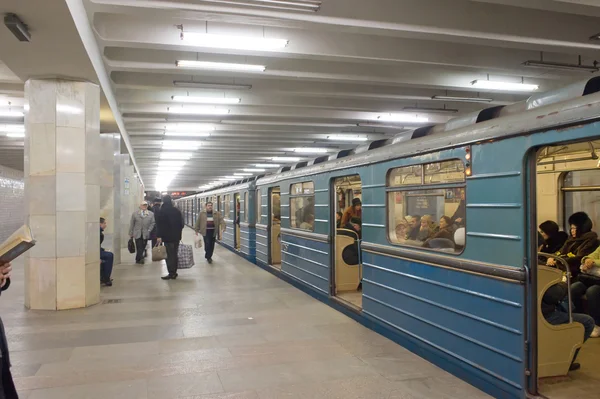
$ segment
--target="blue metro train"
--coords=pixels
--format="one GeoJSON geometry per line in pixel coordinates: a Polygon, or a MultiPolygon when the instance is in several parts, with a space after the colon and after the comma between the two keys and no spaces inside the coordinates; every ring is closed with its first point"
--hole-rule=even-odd
{"type": "MultiPolygon", "coordinates": [[[[600,144],[600,77],[596,77],[553,92],[536,94],[521,103],[494,107],[438,125],[420,128],[389,139],[281,169],[272,174],[244,180],[178,200],[190,227],[206,202],[211,201],[225,216],[227,227],[220,244],[274,274],[497,398],[523,398],[543,394],[552,397],[553,389],[575,383],[567,379],[557,384],[544,384],[548,377],[567,375],[575,350],[583,345],[583,327],[575,322],[553,327],[540,314],[540,301],[546,289],[563,278],[563,271],[538,265],[538,224],[545,220],[555,220],[565,230],[568,216],[575,211],[586,211],[596,226],[600,218],[600,172],[595,148],[600,144]],[[337,221],[338,214],[359,197],[362,202],[360,231],[337,221]],[[449,233],[436,240],[419,241],[411,232],[434,226],[449,233]]],[[[581,351],[593,350],[591,339],[581,351]]],[[[582,368],[596,367],[582,361],[582,368]]]]}

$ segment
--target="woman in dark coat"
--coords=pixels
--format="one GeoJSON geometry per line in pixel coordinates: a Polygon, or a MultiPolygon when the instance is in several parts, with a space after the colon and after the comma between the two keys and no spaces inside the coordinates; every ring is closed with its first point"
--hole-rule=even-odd
{"type": "Polygon", "coordinates": [[[569,237],[567,233],[559,230],[558,224],[552,221],[548,220],[539,225],[540,235],[542,236],[543,240],[540,247],[539,252],[554,254],[560,250],[569,237]]]}
{"type": "MultiPolygon", "coordinates": [[[[573,277],[579,275],[581,262],[584,257],[592,253],[598,246],[598,235],[592,231],[592,221],[586,213],[582,212],[577,212],[570,216],[568,220],[570,227],[571,236],[567,240],[557,254],[559,256],[566,261],[573,277]]],[[[556,266],[556,260],[549,258],[546,264],[549,266],[556,266]]]]}
{"type": "MultiPolygon", "coordinates": [[[[8,344],[3,323],[0,319],[0,353],[2,358],[0,362],[0,371],[1,377],[0,384],[0,399],[18,399],[18,395],[10,369],[11,365],[9,355],[8,344]]],[[[10,273],[12,268],[10,263],[0,264],[0,292],[7,290],[10,285],[10,273]]]]}

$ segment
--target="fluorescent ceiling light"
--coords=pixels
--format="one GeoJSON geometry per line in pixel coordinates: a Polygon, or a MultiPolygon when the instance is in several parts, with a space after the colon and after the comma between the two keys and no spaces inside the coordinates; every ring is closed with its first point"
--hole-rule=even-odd
{"type": "Polygon", "coordinates": [[[525,66],[537,68],[550,69],[564,70],[573,71],[579,71],[588,72],[592,73],[600,71],[599,67],[595,65],[587,65],[577,64],[561,63],[541,61],[530,60],[524,62],[523,65],[525,66]]]}
{"type": "Polygon", "coordinates": [[[327,153],[329,150],[325,148],[315,148],[306,147],[302,148],[297,148],[293,149],[294,152],[308,154],[312,154],[327,153]]]}
{"type": "Polygon", "coordinates": [[[312,12],[318,11],[321,5],[322,1],[312,0],[199,0],[205,3],[211,3],[224,4],[249,7],[261,9],[276,9],[297,11],[312,12]]]}
{"type": "Polygon", "coordinates": [[[187,163],[184,161],[168,161],[160,160],[158,166],[160,167],[158,168],[165,167],[182,167],[187,163]]]}
{"type": "Polygon", "coordinates": [[[185,81],[179,81],[175,80],[177,81],[173,81],[173,85],[177,87],[196,88],[202,89],[221,90],[248,90],[252,88],[252,85],[238,84],[216,83],[205,82],[185,81]]]}
{"type": "Polygon", "coordinates": [[[435,95],[430,98],[433,100],[443,101],[456,102],[482,103],[488,103],[493,101],[493,99],[491,98],[471,97],[449,96],[445,96],[435,95]]]}
{"type": "Polygon", "coordinates": [[[258,168],[278,168],[282,165],[278,164],[257,164],[253,165],[256,166],[258,168]]]}
{"type": "Polygon", "coordinates": [[[425,123],[430,120],[426,117],[421,117],[414,115],[410,114],[390,113],[388,114],[383,114],[378,116],[378,119],[382,121],[392,122],[413,123],[425,123]]]}
{"type": "Polygon", "coordinates": [[[19,125],[7,124],[5,125],[0,125],[0,132],[14,133],[18,133],[25,132],[25,128],[24,125],[19,125]]]}
{"type": "Polygon", "coordinates": [[[369,140],[368,139],[368,137],[360,136],[338,134],[326,137],[330,140],[337,141],[347,141],[351,142],[358,141],[360,142],[369,140]]]}
{"type": "Polygon", "coordinates": [[[378,124],[374,123],[359,123],[355,126],[361,127],[376,128],[381,128],[394,129],[401,130],[406,128],[404,126],[394,125],[378,124]]]}
{"type": "Polygon", "coordinates": [[[261,72],[265,71],[266,67],[262,65],[245,64],[229,63],[213,62],[203,61],[181,60],[176,61],[176,66],[183,68],[203,69],[207,70],[228,71],[238,71],[257,72],[261,72]]]}
{"type": "Polygon", "coordinates": [[[242,177],[245,176],[251,176],[254,174],[250,173],[234,173],[233,175],[237,177],[238,176],[242,177]]]}
{"type": "Polygon", "coordinates": [[[171,131],[167,131],[166,133],[165,131],[165,136],[174,137],[209,137],[211,133],[203,132],[191,132],[171,131]]]}
{"type": "Polygon", "coordinates": [[[25,136],[25,132],[10,132],[6,134],[7,137],[14,138],[24,138],[25,136]]]}
{"type": "Polygon", "coordinates": [[[195,46],[213,48],[232,49],[258,51],[270,51],[285,48],[288,43],[288,39],[276,39],[259,37],[235,36],[212,34],[197,32],[181,32],[181,39],[195,46]]]}
{"type": "Polygon", "coordinates": [[[192,157],[192,153],[187,153],[167,152],[163,152],[160,154],[160,158],[163,159],[167,160],[172,159],[182,159],[187,160],[191,158],[192,157]]]}
{"type": "Polygon", "coordinates": [[[240,103],[241,99],[239,98],[214,97],[207,97],[187,96],[183,96],[177,95],[172,97],[173,102],[174,101],[186,103],[207,104],[236,104],[240,103]]]}
{"type": "Polygon", "coordinates": [[[17,118],[24,117],[24,113],[21,111],[4,110],[0,110],[0,117],[15,118],[17,118]]]}
{"type": "Polygon", "coordinates": [[[167,110],[169,113],[178,114],[185,114],[206,115],[226,115],[231,111],[228,109],[213,107],[186,107],[182,106],[180,107],[168,107],[167,110]]]}
{"type": "Polygon", "coordinates": [[[285,162],[296,162],[300,161],[301,158],[295,157],[273,157],[270,159],[274,161],[285,162]]]}
{"type": "Polygon", "coordinates": [[[201,146],[201,142],[189,141],[163,141],[162,146],[164,151],[165,150],[196,150],[201,146]]]}
{"type": "Polygon", "coordinates": [[[231,181],[239,179],[236,177],[222,177],[224,178],[220,178],[217,180],[222,182],[225,181],[231,181]]]}
{"type": "Polygon", "coordinates": [[[404,107],[403,109],[404,111],[415,112],[436,113],[456,113],[460,110],[457,109],[445,108],[446,107],[441,108],[421,107],[404,107]]]}
{"type": "Polygon", "coordinates": [[[169,125],[165,126],[166,131],[214,131],[215,127],[209,124],[187,123],[178,123],[169,125]]]}
{"type": "Polygon", "coordinates": [[[511,82],[492,81],[486,80],[475,80],[471,82],[472,87],[483,89],[491,90],[508,91],[514,91],[525,92],[534,91],[538,89],[540,85],[511,82]]]}
{"type": "Polygon", "coordinates": [[[261,168],[246,168],[241,170],[243,170],[243,172],[265,172],[265,169],[261,168]]]}

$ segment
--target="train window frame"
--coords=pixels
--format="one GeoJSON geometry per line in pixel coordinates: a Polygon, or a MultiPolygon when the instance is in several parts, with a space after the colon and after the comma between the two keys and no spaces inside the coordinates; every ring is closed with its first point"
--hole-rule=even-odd
{"type": "MultiPolygon", "coordinates": [[[[294,223],[291,222],[295,220],[295,213],[298,209],[294,207],[295,203],[294,201],[299,198],[312,198],[313,206],[315,202],[315,186],[314,181],[307,180],[290,184],[289,189],[289,204],[288,208],[289,212],[289,218],[290,228],[296,230],[311,232],[315,232],[316,216],[313,210],[313,216],[315,219],[312,225],[312,229],[308,229],[294,226],[294,223]],[[301,191],[300,193],[294,193],[294,186],[297,186],[300,185],[301,191]],[[309,184],[313,187],[308,188],[311,192],[306,193],[305,190],[304,184],[309,184]]],[[[304,207],[300,208],[301,209],[305,208],[304,207]]]]}
{"type": "MultiPolygon", "coordinates": [[[[573,210],[570,212],[567,211],[567,195],[569,194],[585,192],[596,192],[600,191],[600,186],[576,185],[567,185],[566,180],[569,174],[588,172],[594,172],[598,173],[598,168],[583,168],[579,169],[567,170],[560,173],[558,177],[558,189],[560,194],[557,199],[558,203],[557,221],[559,225],[564,231],[569,232],[569,227],[567,221],[570,215],[577,212],[573,210]]],[[[597,219],[594,214],[585,209],[585,211],[593,221],[597,219]]],[[[597,228],[595,222],[593,228],[597,228]]]]}
{"type": "Polygon", "coordinates": [[[248,213],[249,215],[249,191],[245,191],[243,196],[244,204],[243,211],[244,209],[244,215],[243,219],[244,223],[248,223],[249,218],[248,213]]]}
{"type": "Polygon", "coordinates": [[[256,198],[255,203],[256,201],[256,207],[255,211],[256,213],[255,220],[255,224],[262,224],[262,192],[260,188],[257,188],[255,194],[256,198]]]}
{"type": "MultiPolygon", "coordinates": [[[[385,207],[386,215],[385,222],[386,238],[389,244],[398,247],[402,247],[409,248],[447,255],[459,256],[465,251],[467,244],[466,207],[467,189],[467,180],[466,167],[463,161],[459,158],[448,158],[439,160],[432,162],[424,162],[416,164],[405,165],[389,168],[386,173],[386,177],[385,188],[386,192],[385,207]],[[448,190],[460,190],[464,193],[465,219],[464,227],[465,229],[465,244],[460,250],[448,251],[442,249],[422,247],[405,242],[394,241],[391,236],[390,221],[392,217],[396,220],[395,210],[392,210],[390,204],[390,198],[396,197],[396,193],[406,193],[410,192],[417,195],[426,195],[426,192],[441,191],[445,189],[444,197],[447,199],[448,190]],[[435,183],[425,184],[425,175],[426,165],[441,164],[450,161],[454,161],[459,162],[462,166],[463,177],[461,181],[435,183]],[[421,166],[421,184],[399,185],[390,185],[390,179],[395,170],[406,168],[420,166],[421,166]]],[[[403,218],[407,218],[406,209],[403,209],[403,218]]],[[[459,207],[462,200],[459,200],[459,207]]]]}

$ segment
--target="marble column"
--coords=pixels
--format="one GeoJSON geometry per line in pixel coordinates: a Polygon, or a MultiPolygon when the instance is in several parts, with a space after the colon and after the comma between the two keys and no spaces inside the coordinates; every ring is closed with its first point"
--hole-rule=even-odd
{"type": "Polygon", "coordinates": [[[119,178],[115,179],[115,170],[117,167],[115,160],[116,156],[120,154],[120,134],[100,134],[100,216],[106,219],[107,223],[107,227],[104,233],[103,249],[114,253],[115,259],[114,265],[120,264],[120,232],[121,228],[120,215],[118,210],[120,205],[119,197],[120,193],[117,186],[115,190],[115,183],[118,187],[118,182],[119,178]]]}
{"type": "Polygon", "coordinates": [[[132,214],[137,207],[134,203],[134,192],[132,184],[133,176],[133,166],[131,166],[129,156],[125,154],[119,155],[120,171],[120,189],[121,197],[120,195],[121,223],[121,248],[126,249],[129,238],[129,226],[132,214]]]}
{"type": "Polygon", "coordinates": [[[99,218],[100,214],[99,143],[99,125],[100,91],[97,85],[86,82],[46,79],[29,79],[25,85],[25,218],[33,231],[38,244],[25,254],[25,305],[32,309],[57,310],[87,307],[99,302],[99,218]]]}

